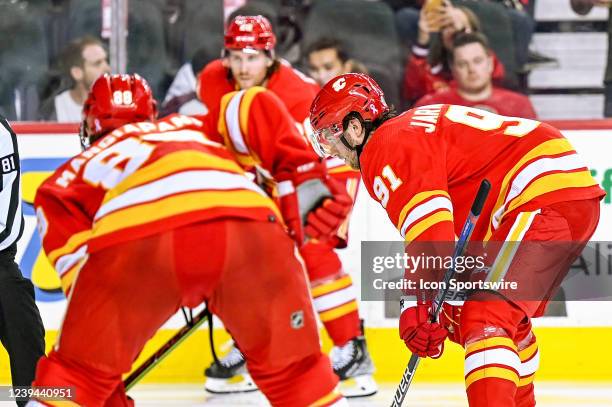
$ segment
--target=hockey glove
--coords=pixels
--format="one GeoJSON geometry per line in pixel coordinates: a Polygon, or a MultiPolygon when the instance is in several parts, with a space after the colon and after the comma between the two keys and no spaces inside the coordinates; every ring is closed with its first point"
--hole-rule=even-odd
{"type": "Polygon", "coordinates": [[[417,303],[402,299],[401,304],[402,311],[400,316],[399,329],[400,336],[411,351],[421,357],[439,358],[443,352],[444,346],[444,341],[448,335],[448,331],[440,324],[429,320],[429,309],[432,302],[425,302],[417,303]]]}
{"type": "Polygon", "coordinates": [[[310,238],[319,240],[323,240],[332,238],[347,217],[352,208],[353,202],[342,183],[333,179],[328,177],[325,182],[332,195],[331,197],[325,199],[319,207],[308,214],[305,229],[305,234],[310,238]]]}
{"type": "Polygon", "coordinates": [[[303,226],[305,223],[309,212],[321,205],[325,198],[333,196],[326,184],[327,174],[324,164],[317,162],[312,162],[299,166],[295,172],[276,175],[276,181],[278,182],[279,204],[282,215],[289,234],[296,242],[300,247],[304,242],[304,231],[303,226]]]}

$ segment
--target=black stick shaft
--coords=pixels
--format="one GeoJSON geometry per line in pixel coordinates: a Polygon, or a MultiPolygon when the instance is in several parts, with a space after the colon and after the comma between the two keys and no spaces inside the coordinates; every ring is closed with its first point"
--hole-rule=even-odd
{"type": "Polygon", "coordinates": [[[136,384],[150,371],[156,366],[173,350],[184,340],[190,335],[205,321],[208,310],[204,309],[182,328],[153,354],[145,361],[124,380],[124,385],[127,392],[136,384]]]}

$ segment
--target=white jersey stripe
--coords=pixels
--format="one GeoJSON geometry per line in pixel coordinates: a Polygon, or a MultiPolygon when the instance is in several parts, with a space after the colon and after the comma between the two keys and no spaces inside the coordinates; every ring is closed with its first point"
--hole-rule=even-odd
{"type": "Polygon", "coordinates": [[[507,204],[522,193],[530,182],[542,174],[547,172],[556,171],[568,171],[586,167],[584,163],[576,153],[564,156],[553,158],[541,158],[531,163],[518,173],[513,181],[503,205],[495,211],[492,221],[494,228],[498,227],[507,204]]]}
{"type": "Polygon", "coordinates": [[[94,219],[96,221],[108,214],[112,212],[132,205],[144,203],[180,193],[192,191],[211,190],[221,190],[244,189],[256,192],[263,196],[266,196],[265,192],[243,175],[213,170],[199,170],[195,171],[186,171],[164,177],[152,182],[132,189],[112,199],[100,207],[94,219]]]}
{"type": "Polygon", "coordinates": [[[539,367],[539,361],[540,357],[539,350],[536,350],[536,354],[532,358],[526,362],[521,363],[519,370],[519,376],[522,377],[528,376],[535,373],[539,367]]]}
{"type": "Polygon", "coordinates": [[[518,215],[510,230],[506,236],[506,240],[503,244],[487,276],[486,281],[493,282],[497,282],[504,278],[511,264],[524,236],[530,228],[535,216],[539,214],[541,210],[537,210],[532,212],[523,212],[518,215]]]}
{"type": "Polygon", "coordinates": [[[355,288],[351,285],[340,290],[325,294],[319,297],[313,299],[314,306],[317,312],[322,312],[334,308],[338,306],[346,303],[352,300],[356,300],[355,288]]]}
{"type": "Polygon", "coordinates": [[[249,151],[243,136],[240,126],[240,105],[245,92],[244,90],[239,92],[231,98],[226,110],[225,115],[228,130],[231,141],[236,151],[242,154],[249,154],[249,151]]]}
{"type": "Polygon", "coordinates": [[[60,277],[67,271],[72,268],[75,264],[87,255],[88,246],[85,244],[80,247],[75,251],[69,254],[62,256],[56,261],[55,268],[60,277]]]}
{"type": "Polygon", "coordinates": [[[452,213],[453,211],[452,204],[449,198],[443,196],[439,196],[427,201],[412,208],[406,217],[400,231],[402,237],[405,237],[406,231],[419,219],[431,213],[440,209],[445,209],[452,213]]]}
{"type": "Polygon", "coordinates": [[[521,363],[518,354],[506,348],[496,348],[473,353],[465,359],[464,370],[464,376],[466,376],[476,369],[489,364],[498,364],[507,366],[517,371],[519,371],[521,363]]]}

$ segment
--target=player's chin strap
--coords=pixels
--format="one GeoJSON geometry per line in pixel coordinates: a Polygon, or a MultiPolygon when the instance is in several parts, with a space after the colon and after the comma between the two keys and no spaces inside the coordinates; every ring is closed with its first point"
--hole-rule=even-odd
{"type": "Polygon", "coordinates": [[[347,149],[354,151],[356,151],[358,161],[360,160],[360,156],[364,147],[372,132],[370,127],[372,127],[370,122],[364,122],[363,124],[365,132],[365,135],[362,143],[356,146],[352,146],[345,137],[344,133],[340,136],[340,140],[347,149]]]}

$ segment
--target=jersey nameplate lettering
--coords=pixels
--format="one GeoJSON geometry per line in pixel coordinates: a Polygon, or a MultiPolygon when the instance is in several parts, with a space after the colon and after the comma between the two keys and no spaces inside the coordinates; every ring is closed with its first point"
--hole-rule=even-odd
{"type": "Polygon", "coordinates": [[[426,133],[432,133],[436,130],[436,126],[441,109],[443,105],[439,104],[437,105],[433,105],[423,106],[419,108],[414,111],[412,119],[410,125],[423,127],[426,133]]]}

